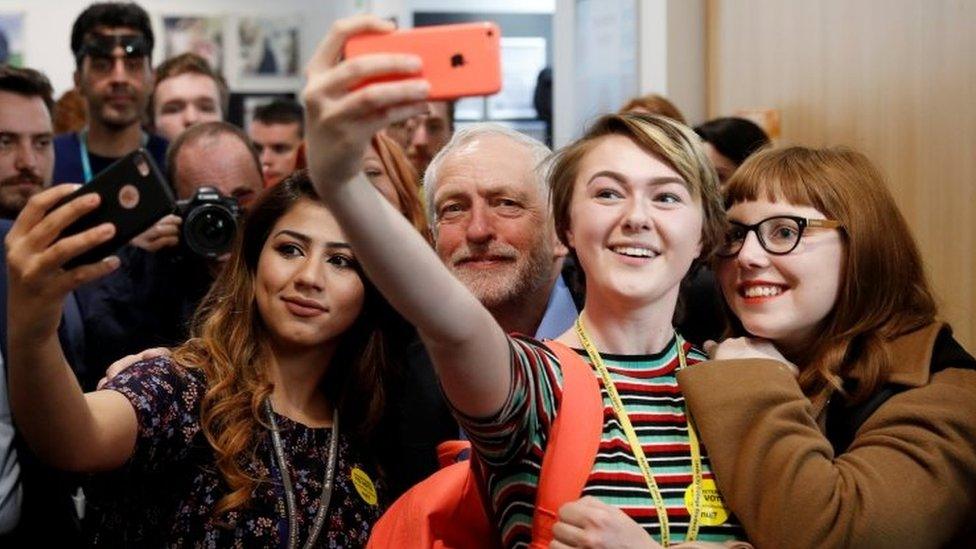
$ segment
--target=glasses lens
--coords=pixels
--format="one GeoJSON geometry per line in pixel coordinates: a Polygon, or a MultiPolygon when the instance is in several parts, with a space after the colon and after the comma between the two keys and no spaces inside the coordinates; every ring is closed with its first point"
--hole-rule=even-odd
{"type": "Polygon", "coordinates": [[[95,34],[89,37],[86,41],[84,47],[84,53],[90,56],[98,58],[105,58],[112,59],[115,47],[121,47],[125,57],[145,57],[148,53],[148,45],[144,37],[138,34],[114,35],[95,34]]]}
{"type": "Polygon", "coordinates": [[[775,217],[763,221],[759,228],[761,239],[769,252],[776,253],[787,253],[795,247],[800,237],[801,228],[797,220],[784,217],[775,217]]]}
{"type": "Polygon", "coordinates": [[[732,224],[726,233],[724,244],[717,254],[723,257],[728,257],[733,256],[738,253],[742,246],[748,231],[743,227],[738,225],[732,224]]]}

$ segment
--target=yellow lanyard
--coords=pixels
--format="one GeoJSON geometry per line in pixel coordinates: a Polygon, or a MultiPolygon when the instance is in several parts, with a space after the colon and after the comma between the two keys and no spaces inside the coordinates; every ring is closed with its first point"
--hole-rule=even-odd
{"type": "MultiPolygon", "coordinates": [[[[575,324],[576,332],[592,363],[599,373],[610,398],[614,412],[623,429],[653,499],[660,526],[661,544],[665,547],[670,547],[670,534],[667,513],[663,498],[652,473],[642,446],[633,427],[617,390],[600,354],[594,347],[586,333],[580,315],[575,324]]],[[[687,535],[685,541],[693,541],[697,538],[700,522],[702,483],[702,469],[699,443],[689,415],[686,409],[687,427],[692,461],[693,483],[693,499],[687,535]]],[[[686,359],[683,350],[684,342],[680,335],[676,334],[679,368],[686,367],[686,359]]]]}

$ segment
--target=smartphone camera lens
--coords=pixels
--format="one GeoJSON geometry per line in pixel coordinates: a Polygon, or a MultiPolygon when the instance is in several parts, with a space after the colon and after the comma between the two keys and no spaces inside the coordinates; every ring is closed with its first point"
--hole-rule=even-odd
{"type": "Polygon", "coordinates": [[[211,259],[216,258],[230,250],[236,233],[240,209],[235,198],[225,196],[213,187],[200,187],[191,199],[177,201],[178,215],[183,218],[182,229],[182,244],[196,255],[211,259]]]}

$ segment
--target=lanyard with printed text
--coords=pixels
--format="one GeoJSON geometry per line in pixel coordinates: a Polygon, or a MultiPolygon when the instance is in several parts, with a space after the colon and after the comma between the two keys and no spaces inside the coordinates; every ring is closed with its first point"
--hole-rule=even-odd
{"type": "MultiPolygon", "coordinates": [[[[661,544],[665,547],[670,547],[670,531],[666,508],[663,497],[651,471],[645,453],[634,429],[618,392],[600,354],[595,348],[587,335],[582,323],[582,314],[575,323],[576,332],[593,365],[600,375],[611,401],[614,412],[624,432],[653,499],[660,526],[661,544]]],[[[687,426],[692,463],[693,483],[693,493],[688,530],[684,541],[694,541],[697,537],[700,523],[702,484],[702,467],[699,443],[689,415],[686,410],[687,426]]],[[[677,351],[679,362],[679,369],[686,367],[686,358],[683,350],[684,342],[680,335],[676,334],[677,351]]]]}

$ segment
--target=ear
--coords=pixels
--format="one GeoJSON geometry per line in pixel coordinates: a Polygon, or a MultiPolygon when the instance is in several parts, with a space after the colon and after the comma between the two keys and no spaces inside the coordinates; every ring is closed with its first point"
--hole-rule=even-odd
{"type": "Polygon", "coordinates": [[[565,258],[569,253],[569,249],[561,242],[556,233],[554,229],[551,232],[551,239],[553,243],[553,255],[554,259],[558,259],[565,258]]]}
{"type": "Polygon", "coordinates": [[[73,72],[73,81],[75,88],[80,88],[81,74],[81,70],[82,69],[78,68],[73,72]]]}

